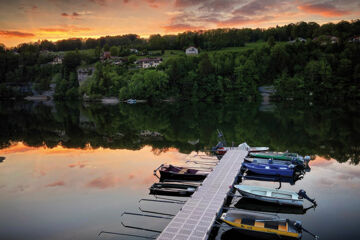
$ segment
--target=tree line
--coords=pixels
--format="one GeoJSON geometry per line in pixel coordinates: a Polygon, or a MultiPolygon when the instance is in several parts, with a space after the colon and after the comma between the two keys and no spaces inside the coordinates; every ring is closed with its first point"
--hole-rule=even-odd
{"type": "Polygon", "coordinates": [[[350,22],[342,21],[336,24],[330,23],[322,25],[302,22],[268,29],[220,29],[182,33],[175,35],[153,35],[147,40],[141,39],[137,35],[109,36],[96,39],[71,39],[54,42],[46,41],[30,44],[22,44],[13,49],[6,49],[4,45],[0,45],[0,97],[10,97],[15,95],[4,83],[17,83],[30,82],[39,91],[47,90],[51,81],[56,82],[55,99],[74,99],[86,94],[92,97],[113,96],[123,99],[132,98],[154,100],[173,98],[192,100],[223,100],[256,98],[258,86],[274,84],[278,98],[308,98],[327,99],[333,96],[351,98],[359,98],[360,58],[359,42],[348,42],[351,38],[360,34],[360,20],[350,22]],[[166,60],[156,69],[137,69],[134,63],[136,56],[130,56],[126,64],[119,66],[98,62],[101,51],[109,51],[118,56],[128,56],[131,48],[151,50],[183,49],[191,45],[201,48],[201,55],[192,57],[182,56],[174,56],[166,60]],[[92,79],[79,89],[76,72],[76,68],[82,64],[95,64],[96,71],[92,79]],[[60,51],[66,50],[63,63],[57,66],[48,64],[54,57],[54,52],[43,54],[43,50],[60,51]],[[249,42],[267,43],[243,51],[222,49],[229,47],[240,47],[249,42]],[[305,43],[301,41],[291,43],[287,41],[298,37],[308,39],[305,43]],[[77,50],[81,49],[94,49],[93,53],[77,50]],[[330,36],[337,37],[333,43],[330,36]],[[319,37],[314,42],[313,37],[319,37]]]}

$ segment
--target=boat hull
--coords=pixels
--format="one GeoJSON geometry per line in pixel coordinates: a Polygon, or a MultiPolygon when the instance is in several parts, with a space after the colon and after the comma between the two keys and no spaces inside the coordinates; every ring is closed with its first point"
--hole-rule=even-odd
{"type": "Polygon", "coordinates": [[[237,230],[240,234],[258,239],[300,239],[302,234],[299,230],[294,229],[293,225],[293,221],[287,219],[285,225],[282,224],[280,229],[279,221],[281,221],[278,217],[274,219],[274,215],[267,215],[267,217],[261,217],[265,214],[258,214],[253,212],[249,212],[249,214],[233,214],[228,212],[223,214],[220,218],[222,221],[237,230]],[[256,224],[256,222],[273,222],[266,227],[266,224],[256,224]]]}
{"type": "Polygon", "coordinates": [[[306,213],[306,210],[303,209],[303,207],[294,206],[290,205],[281,205],[255,200],[257,199],[252,199],[242,198],[234,205],[236,208],[241,209],[252,211],[266,212],[273,213],[294,214],[302,215],[306,213]]]}
{"type": "Polygon", "coordinates": [[[150,194],[153,195],[158,195],[173,196],[186,197],[190,196],[195,192],[191,192],[184,190],[174,191],[170,191],[159,189],[150,189],[150,194]]]}
{"type": "Polygon", "coordinates": [[[161,180],[166,179],[183,180],[197,181],[201,181],[205,179],[207,176],[207,174],[180,174],[172,172],[164,171],[160,170],[160,178],[161,180]]]}
{"type": "Polygon", "coordinates": [[[264,196],[262,196],[250,193],[246,191],[240,190],[242,189],[237,189],[241,195],[247,198],[253,199],[264,202],[280,205],[286,205],[291,206],[302,207],[303,205],[303,201],[299,199],[298,200],[294,199],[282,199],[264,196]]]}
{"type": "Polygon", "coordinates": [[[292,169],[285,165],[282,165],[276,166],[272,164],[256,164],[248,163],[244,162],[242,166],[242,167],[246,169],[250,172],[257,174],[263,175],[280,176],[289,177],[293,177],[294,173],[294,169],[292,169]]]}
{"type": "Polygon", "coordinates": [[[285,236],[280,236],[274,233],[268,233],[258,232],[250,230],[237,228],[232,229],[229,231],[232,231],[231,236],[226,237],[223,239],[240,239],[240,235],[248,237],[250,237],[245,239],[262,240],[280,240],[278,239],[285,240],[292,240],[301,239],[297,237],[285,236]]]}

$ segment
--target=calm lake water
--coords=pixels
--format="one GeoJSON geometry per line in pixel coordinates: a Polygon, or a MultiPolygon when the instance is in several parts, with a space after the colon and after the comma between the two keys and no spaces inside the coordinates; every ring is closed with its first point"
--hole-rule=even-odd
{"type": "MultiPolygon", "coordinates": [[[[6,157],[0,164],[0,239],[97,239],[99,231],[110,231],[151,236],[157,234],[122,227],[121,223],[161,231],[169,220],[135,217],[120,217],[123,211],[140,212],[139,205],[143,210],[158,211],[175,214],[182,205],[137,202],[143,198],[151,198],[148,189],[157,180],[152,171],[164,162],[182,166],[197,153],[201,154],[217,143],[216,129],[222,130],[228,142],[240,143],[245,141],[252,146],[269,146],[272,150],[297,152],[303,155],[311,155],[315,157],[310,163],[311,171],[293,185],[283,183],[282,188],[293,190],[305,189],[310,197],[316,198],[318,207],[303,214],[283,216],[295,220],[301,220],[304,227],[319,235],[321,239],[359,239],[358,226],[360,211],[360,118],[358,106],[349,104],[332,107],[306,103],[277,103],[266,105],[255,103],[211,104],[167,104],[152,106],[145,104],[128,105],[122,104],[109,106],[99,104],[65,103],[0,102],[0,156],[6,157]]],[[[235,239],[227,227],[221,227],[216,239],[235,239]]],[[[247,184],[277,187],[278,183],[245,180],[247,184]]],[[[103,235],[98,239],[136,239],[128,237],[103,235]]],[[[305,233],[303,239],[313,239],[305,233]]]]}

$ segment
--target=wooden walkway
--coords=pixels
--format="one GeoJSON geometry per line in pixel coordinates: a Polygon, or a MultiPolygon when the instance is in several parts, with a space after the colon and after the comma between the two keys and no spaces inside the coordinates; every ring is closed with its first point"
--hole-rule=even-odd
{"type": "Polygon", "coordinates": [[[241,150],[229,150],[210,174],[206,178],[203,183],[166,227],[162,233],[158,236],[157,240],[200,240],[207,239],[217,215],[223,206],[225,200],[230,190],[229,187],[233,185],[237,175],[239,174],[242,162],[247,154],[247,151],[241,150]]]}

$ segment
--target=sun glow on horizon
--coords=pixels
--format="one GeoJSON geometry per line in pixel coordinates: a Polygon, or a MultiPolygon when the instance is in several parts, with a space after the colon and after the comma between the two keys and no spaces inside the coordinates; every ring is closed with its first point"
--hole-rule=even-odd
{"type": "Polygon", "coordinates": [[[194,31],[221,28],[266,28],[304,21],[309,22],[313,21],[321,24],[330,22],[334,23],[344,20],[348,21],[359,18],[360,12],[360,4],[354,0],[339,2],[325,0],[320,3],[311,3],[306,0],[289,1],[277,0],[264,2],[259,0],[238,1],[234,0],[225,1],[219,0],[190,1],[186,0],[133,0],[122,1],[102,0],[82,0],[74,1],[70,0],[66,2],[56,0],[50,1],[43,1],[37,0],[29,1],[25,0],[20,3],[16,0],[3,5],[0,11],[0,42],[9,47],[13,47],[21,43],[34,42],[45,39],[55,41],[71,38],[95,38],[128,34],[136,34],[143,38],[147,38],[153,34],[175,34],[187,31],[194,31]]]}

